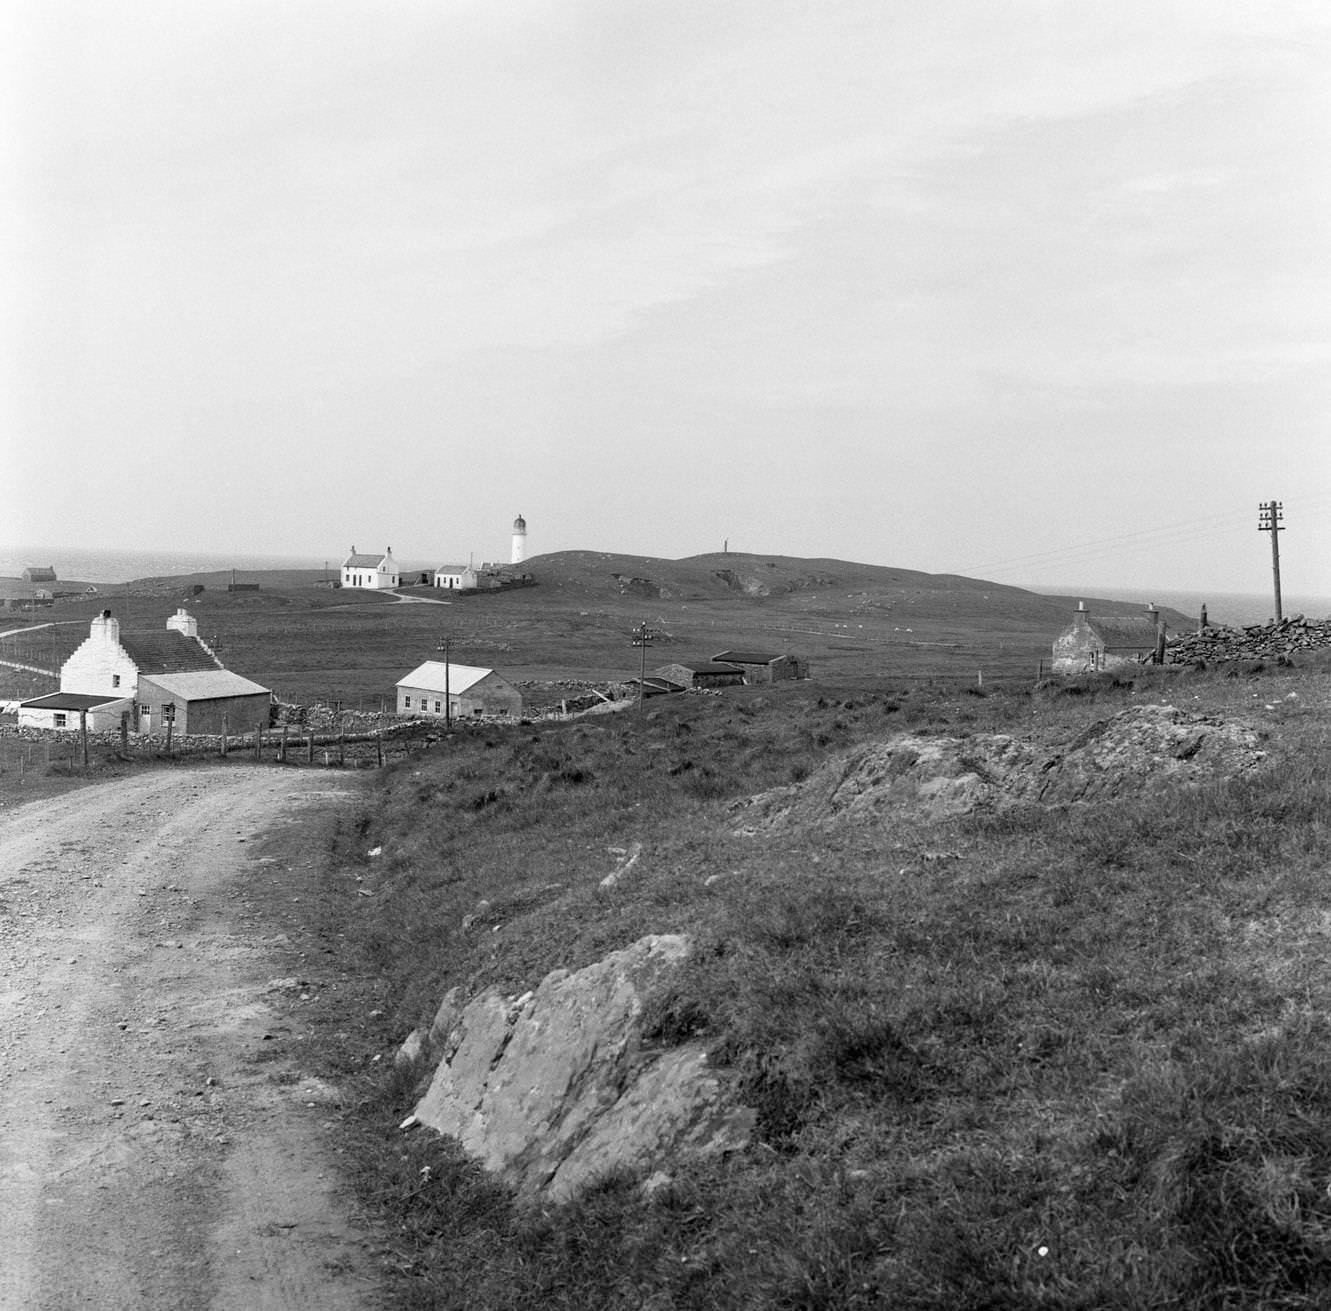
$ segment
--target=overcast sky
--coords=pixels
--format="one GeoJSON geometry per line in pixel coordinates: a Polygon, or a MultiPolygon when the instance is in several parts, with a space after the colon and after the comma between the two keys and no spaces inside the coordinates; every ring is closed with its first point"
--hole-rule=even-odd
{"type": "Polygon", "coordinates": [[[6,290],[0,541],[332,556],[389,545],[408,559],[506,558],[513,516],[527,517],[530,553],[579,548],[679,557],[720,548],[845,559],[1014,581],[1261,591],[1270,581],[1269,536],[1257,533],[1258,502],[1283,500],[1282,568],[1287,591],[1331,594],[1331,8],[1322,0],[1074,0],[319,0],[0,1],[1,269],[6,290]]]}

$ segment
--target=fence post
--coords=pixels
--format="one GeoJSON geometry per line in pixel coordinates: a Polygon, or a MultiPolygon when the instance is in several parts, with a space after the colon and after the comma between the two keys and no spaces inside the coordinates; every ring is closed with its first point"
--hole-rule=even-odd
{"type": "Polygon", "coordinates": [[[126,711],[121,713],[120,726],[120,755],[128,757],[128,725],[130,712],[126,711]]]}
{"type": "Polygon", "coordinates": [[[381,726],[377,729],[376,736],[377,764],[382,769],[384,759],[383,744],[383,731],[381,726]]]}
{"type": "Polygon", "coordinates": [[[257,762],[261,759],[263,732],[263,724],[256,724],[255,737],[255,758],[257,762]]]}
{"type": "Polygon", "coordinates": [[[282,726],[279,750],[279,763],[286,763],[287,755],[288,725],[285,721],[282,726]]]}
{"type": "Polygon", "coordinates": [[[339,724],[339,767],[345,767],[345,728],[344,724],[339,724]]]}
{"type": "Polygon", "coordinates": [[[314,760],[314,731],[312,726],[307,728],[307,764],[313,764],[314,760]]]}
{"type": "Polygon", "coordinates": [[[229,724],[227,714],[224,713],[222,722],[221,745],[220,755],[225,759],[228,754],[228,730],[229,724]]]}
{"type": "Polygon", "coordinates": [[[82,768],[86,773],[89,766],[88,743],[87,714],[86,710],[80,710],[80,731],[82,751],[82,768]]]}

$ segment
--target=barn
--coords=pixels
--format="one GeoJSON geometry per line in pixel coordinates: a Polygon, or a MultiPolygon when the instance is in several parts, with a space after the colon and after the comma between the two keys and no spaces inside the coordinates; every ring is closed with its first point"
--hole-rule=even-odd
{"type": "Polygon", "coordinates": [[[1163,618],[1154,606],[1149,606],[1146,615],[1118,615],[1103,617],[1090,615],[1083,602],[1079,604],[1072,623],[1054,640],[1052,667],[1054,674],[1073,675],[1157,663],[1161,660],[1167,633],[1163,618]]]}
{"type": "Polygon", "coordinates": [[[488,717],[521,717],[523,698],[516,688],[493,669],[436,661],[426,661],[397,682],[397,710],[399,714],[429,717],[468,719],[488,717]]]}
{"type": "Polygon", "coordinates": [[[744,671],[736,665],[713,662],[677,662],[662,666],[652,671],[653,676],[663,679],[687,689],[712,688],[743,684],[745,680],[744,671]]]}
{"type": "Polygon", "coordinates": [[[801,658],[787,653],[780,654],[739,650],[728,650],[717,654],[712,658],[714,663],[737,665],[743,670],[745,684],[764,684],[789,679],[808,678],[807,662],[801,658]]]}

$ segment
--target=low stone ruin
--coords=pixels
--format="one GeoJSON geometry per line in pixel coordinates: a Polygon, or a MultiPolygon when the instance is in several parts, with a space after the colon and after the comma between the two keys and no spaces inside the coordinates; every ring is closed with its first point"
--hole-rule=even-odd
{"type": "Polygon", "coordinates": [[[1208,664],[1239,660],[1287,658],[1312,649],[1331,647],[1331,619],[1312,620],[1300,616],[1260,625],[1237,627],[1211,625],[1197,631],[1171,637],[1166,649],[1166,664],[1208,664]]]}
{"type": "Polygon", "coordinates": [[[689,941],[680,935],[652,935],[579,971],[554,970],[531,992],[513,998],[491,988],[464,1002],[455,988],[446,996],[428,1034],[417,1031],[403,1044],[403,1059],[438,1061],[428,1089],[415,1108],[413,1120],[458,1139],[461,1146],[527,1198],[567,1199],[601,1176],[625,1168],[647,1174],[678,1161],[736,1150],[746,1145],[756,1116],[733,1100],[723,1074],[711,1068],[701,1042],[653,1050],[643,1037],[644,1001],[688,959],[689,941]]]}

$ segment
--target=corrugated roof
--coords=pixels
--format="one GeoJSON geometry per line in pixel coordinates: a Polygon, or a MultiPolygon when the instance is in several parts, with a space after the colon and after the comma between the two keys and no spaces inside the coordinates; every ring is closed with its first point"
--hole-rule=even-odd
{"type": "Polygon", "coordinates": [[[60,710],[89,710],[109,705],[116,702],[123,702],[127,707],[131,700],[122,697],[64,692],[57,692],[19,703],[24,708],[60,710]]]}
{"type": "Polygon", "coordinates": [[[427,661],[422,664],[398,681],[396,686],[442,693],[445,691],[445,679],[447,674],[448,693],[452,695],[463,693],[495,671],[491,669],[437,661],[427,661]]]}
{"type": "Polygon", "coordinates": [[[187,702],[262,694],[269,695],[269,689],[229,670],[213,668],[208,670],[151,675],[148,681],[162,690],[187,702]]]}
{"type": "Polygon", "coordinates": [[[175,630],[136,634],[120,633],[120,644],[136,665],[140,674],[151,676],[159,674],[219,669],[218,663],[197,640],[175,630]]]}

